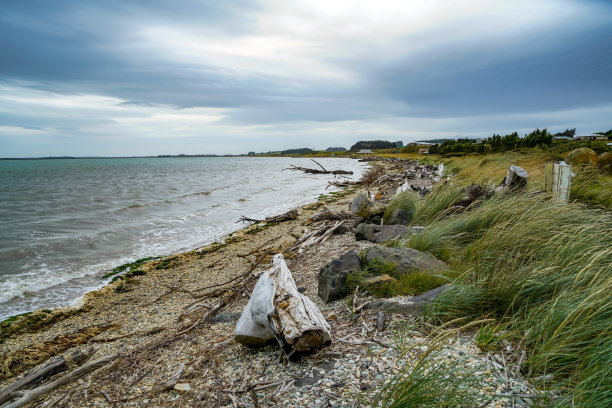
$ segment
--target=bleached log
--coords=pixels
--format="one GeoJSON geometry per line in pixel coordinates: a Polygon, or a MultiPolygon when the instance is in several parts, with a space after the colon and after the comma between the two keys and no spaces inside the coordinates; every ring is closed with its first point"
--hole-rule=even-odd
{"type": "Polygon", "coordinates": [[[238,322],[234,331],[234,337],[237,342],[251,347],[264,345],[275,338],[290,359],[295,358],[300,354],[315,351],[331,341],[330,327],[321,313],[313,302],[298,291],[291,274],[281,253],[273,257],[273,266],[262,274],[254,288],[251,297],[238,322]]]}

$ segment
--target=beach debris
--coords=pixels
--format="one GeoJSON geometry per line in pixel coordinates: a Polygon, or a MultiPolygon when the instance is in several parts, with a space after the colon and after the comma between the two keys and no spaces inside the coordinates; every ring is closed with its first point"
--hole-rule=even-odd
{"type": "Polygon", "coordinates": [[[289,250],[292,251],[297,251],[298,255],[302,253],[308,248],[326,241],[334,232],[342,227],[344,221],[338,221],[333,224],[326,223],[321,226],[314,231],[310,232],[307,232],[295,242],[289,250]]]}
{"type": "Polygon", "coordinates": [[[347,278],[350,272],[355,271],[359,271],[361,268],[360,257],[353,251],[348,251],[339,258],[333,260],[320,269],[318,277],[318,295],[326,303],[339,299],[343,297],[343,289],[347,278]]]}
{"type": "Polygon", "coordinates": [[[309,219],[307,223],[309,223],[327,220],[332,220],[336,221],[341,220],[352,219],[356,217],[353,213],[344,211],[333,211],[328,206],[324,206],[322,211],[318,212],[309,219]]]}
{"type": "Polygon", "coordinates": [[[0,405],[11,399],[11,393],[19,391],[23,389],[30,388],[61,372],[68,370],[72,366],[77,366],[88,360],[95,351],[95,349],[91,348],[83,352],[77,350],[69,355],[63,356],[56,360],[27,375],[18,381],[12,384],[0,392],[0,405]]]}
{"type": "Polygon", "coordinates": [[[496,191],[509,190],[515,191],[524,188],[527,183],[527,178],[529,177],[529,173],[524,169],[520,167],[515,165],[511,165],[504,180],[502,182],[496,189],[496,191]]]}
{"type": "Polygon", "coordinates": [[[53,391],[86,375],[102,367],[118,358],[120,354],[112,354],[87,363],[60,377],[50,383],[32,389],[28,389],[24,391],[12,391],[9,395],[10,398],[17,398],[16,400],[10,403],[3,405],[3,408],[16,408],[24,406],[39,397],[53,391]]]}
{"type": "Polygon", "coordinates": [[[241,216],[236,223],[241,222],[249,222],[258,223],[263,222],[270,223],[274,223],[297,219],[298,215],[298,209],[292,209],[280,215],[269,217],[264,218],[266,219],[257,219],[241,216]]]}
{"type": "Polygon", "coordinates": [[[359,216],[364,218],[368,218],[383,213],[386,208],[382,205],[376,203],[363,194],[360,194],[352,200],[349,208],[351,212],[359,216]]]}
{"type": "Polygon", "coordinates": [[[254,288],[248,303],[239,320],[234,331],[234,337],[237,342],[252,347],[261,346],[275,339],[286,354],[288,359],[293,360],[299,356],[319,349],[331,341],[330,327],[320,311],[312,301],[298,291],[292,276],[281,254],[276,254],[273,259],[273,265],[261,275],[254,288]]]}
{"type": "Polygon", "coordinates": [[[313,159],[310,159],[314,162],[323,170],[301,167],[293,165],[292,164],[290,168],[282,169],[285,170],[300,171],[311,174],[322,174],[345,175],[352,175],[353,173],[352,171],[340,170],[334,170],[330,171],[326,169],[318,162],[313,159]]]}

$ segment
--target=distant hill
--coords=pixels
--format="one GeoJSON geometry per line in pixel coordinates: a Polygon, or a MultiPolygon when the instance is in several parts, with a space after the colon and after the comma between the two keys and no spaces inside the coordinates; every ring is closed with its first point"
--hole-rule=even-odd
{"type": "Polygon", "coordinates": [[[292,149],[284,150],[279,153],[282,155],[289,155],[304,154],[308,154],[314,152],[314,150],[309,148],[298,148],[296,149],[292,149]]]}
{"type": "Polygon", "coordinates": [[[346,148],[342,147],[330,147],[325,150],[329,152],[345,151],[347,150],[346,148]]]}
{"type": "Polygon", "coordinates": [[[374,149],[385,149],[396,148],[396,143],[387,141],[377,140],[372,141],[360,141],[353,145],[349,150],[374,149]]]}

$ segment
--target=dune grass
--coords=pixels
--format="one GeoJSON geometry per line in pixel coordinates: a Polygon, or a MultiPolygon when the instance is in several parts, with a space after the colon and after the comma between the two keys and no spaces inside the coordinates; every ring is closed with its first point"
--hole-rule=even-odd
{"type": "Polygon", "coordinates": [[[612,318],[612,214],[604,210],[573,203],[565,205],[548,201],[545,196],[513,195],[498,195],[470,211],[438,220],[420,233],[410,238],[405,244],[416,249],[429,252],[451,263],[452,267],[460,276],[435,304],[431,315],[441,322],[461,317],[480,318],[484,316],[509,321],[507,328],[524,341],[529,353],[526,369],[536,375],[553,374],[557,386],[567,391],[564,399],[557,401],[556,406],[600,407],[612,406],[612,336],[610,329],[612,318]]]}

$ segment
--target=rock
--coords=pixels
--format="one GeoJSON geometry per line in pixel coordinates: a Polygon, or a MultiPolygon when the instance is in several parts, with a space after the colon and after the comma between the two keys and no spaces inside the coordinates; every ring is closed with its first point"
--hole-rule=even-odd
{"type": "Polygon", "coordinates": [[[391,215],[387,224],[390,225],[409,225],[412,219],[413,215],[411,212],[398,208],[393,211],[391,215]]]}
{"type": "Polygon", "coordinates": [[[448,288],[448,285],[443,285],[415,297],[407,301],[400,302],[392,299],[380,300],[376,300],[369,303],[365,308],[367,310],[383,312],[417,315],[421,315],[425,306],[432,303],[442,292],[448,288]]]}
{"type": "Polygon", "coordinates": [[[410,227],[403,225],[383,225],[361,224],[356,228],[355,235],[356,240],[366,240],[377,243],[383,243],[406,235],[410,231],[410,227]]]}
{"type": "Polygon", "coordinates": [[[363,223],[365,219],[362,217],[356,217],[352,224],[352,225],[353,228],[357,228],[359,224],[363,223]]]}
{"type": "Polygon", "coordinates": [[[366,262],[370,262],[376,259],[382,262],[390,262],[394,264],[396,273],[399,274],[409,273],[415,271],[425,271],[440,272],[447,269],[447,265],[442,261],[437,259],[430,254],[421,252],[410,248],[393,248],[378,246],[366,248],[365,257],[366,262]]]}
{"type": "Polygon", "coordinates": [[[318,277],[318,294],[321,299],[327,303],[342,297],[342,291],[348,275],[352,271],[359,271],[361,267],[359,256],[353,251],[349,251],[338,258],[333,260],[321,268],[318,277]]]}
{"type": "Polygon", "coordinates": [[[565,163],[575,166],[596,165],[597,163],[597,156],[596,152],[591,149],[587,148],[579,148],[570,152],[565,158],[565,163]]]}
{"type": "Polygon", "coordinates": [[[376,203],[364,195],[360,194],[352,200],[350,207],[350,211],[357,215],[361,217],[368,218],[374,215],[381,214],[384,212],[384,206],[376,203]]]}
{"type": "Polygon", "coordinates": [[[228,323],[230,323],[237,322],[242,314],[239,313],[222,312],[218,314],[211,320],[211,324],[228,323]]]}
{"type": "Polygon", "coordinates": [[[475,201],[483,197],[489,198],[494,192],[492,190],[480,185],[474,183],[462,189],[462,197],[453,204],[456,206],[466,207],[475,201]]]}
{"type": "Polygon", "coordinates": [[[188,391],[192,389],[188,383],[177,383],[173,388],[178,391],[188,391]]]}
{"type": "Polygon", "coordinates": [[[339,226],[341,227],[336,228],[333,232],[334,235],[341,235],[349,232],[349,229],[343,225],[339,226]]]}
{"type": "Polygon", "coordinates": [[[249,346],[260,346],[275,338],[289,359],[293,360],[303,353],[309,353],[318,349],[331,341],[330,327],[320,311],[312,301],[299,292],[284,259],[282,254],[275,254],[272,267],[263,273],[256,284],[249,300],[234,330],[234,339],[239,343],[249,346]]]}
{"type": "Polygon", "coordinates": [[[605,174],[612,175],[612,153],[608,152],[604,152],[599,155],[597,161],[598,161],[598,165],[599,171],[605,174]]]}
{"type": "Polygon", "coordinates": [[[525,187],[529,173],[525,170],[519,166],[511,165],[504,180],[496,189],[496,191],[507,190],[519,190],[525,187]]]}

